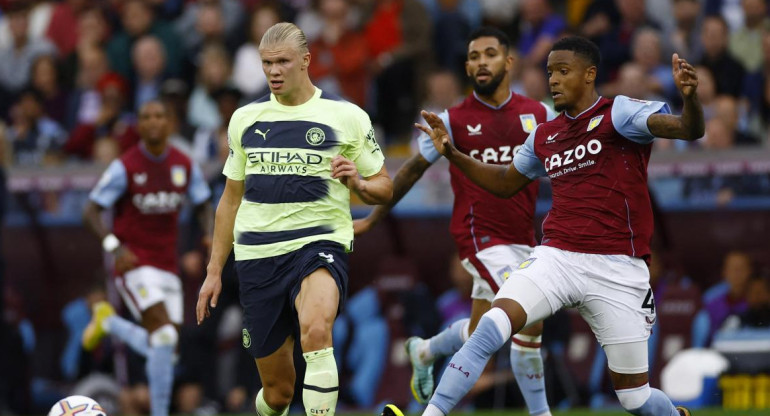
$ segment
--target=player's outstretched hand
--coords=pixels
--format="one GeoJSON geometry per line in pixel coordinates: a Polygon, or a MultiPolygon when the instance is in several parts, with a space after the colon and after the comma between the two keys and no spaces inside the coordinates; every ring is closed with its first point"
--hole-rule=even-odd
{"type": "Polygon", "coordinates": [[[672,71],[676,86],[680,91],[684,97],[688,98],[692,96],[696,91],[698,83],[698,80],[696,72],[692,65],[688,63],[685,59],[680,58],[678,54],[674,53],[672,56],[672,71]]]}
{"type": "Polygon", "coordinates": [[[339,155],[335,155],[331,162],[331,169],[332,173],[331,175],[333,179],[339,179],[342,184],[346,185],[349,189],[354,191],[357,190],[360,182],[360,177],[355,164],[351,160],[339,155]]]}
{"type": "Polygon", "coordinates": [[[135,268],[138,262],[138,258],[131,250],[124,246],[120,246],[116,252],[115,265],[115,270],[120,276],[126,272],[135,268]]]}
{"type": "Polygon", "coordinates": [[[196,310],[197,324],[200,325],[206,317],[210,317],[210,311],[209,307],[214,308],[216,307],[222,288],[221,279],[221,275],[208,274],[200,290],[198,300],[196,306],[196,310]]]}
{"type": "Polygon", "coordinates": [[[430,127],[425,126],[421,124],[415,123],[415,127],[416,127],[428,135],[431,139],[436,150],[445,157],[449,155],[454,149],[445,125],[438,115],[432,112],[423,111],[421,111],[421,115],[430,127]]]}

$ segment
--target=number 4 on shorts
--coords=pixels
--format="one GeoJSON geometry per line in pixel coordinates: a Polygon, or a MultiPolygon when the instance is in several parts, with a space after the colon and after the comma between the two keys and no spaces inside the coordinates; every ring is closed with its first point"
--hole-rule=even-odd
{"type": "Polygon", "coordinates": [[[653,293],[651,289],[648,289],[648,291],[642,305],[642,308],[650,309],[650,311],[653,315],[655,312],[655,307],[653,293]]]}

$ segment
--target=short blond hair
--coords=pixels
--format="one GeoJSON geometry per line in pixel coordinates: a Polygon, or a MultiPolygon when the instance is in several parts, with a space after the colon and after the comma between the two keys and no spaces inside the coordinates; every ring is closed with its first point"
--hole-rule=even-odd
{"type": "Polygon", "coordinates": [[[289,44],[291,45],[302,54],[309,53],[307,39],[303,31],[293,23],[282,22],[274,25],[265,32],[260,42],[259,49],[261,50],[267,48],[274,47],[281,44],[289,44]]]}

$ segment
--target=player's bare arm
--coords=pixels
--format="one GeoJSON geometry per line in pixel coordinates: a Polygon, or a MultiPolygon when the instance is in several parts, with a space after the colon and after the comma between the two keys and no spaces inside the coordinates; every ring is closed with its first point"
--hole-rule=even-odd
{"type": "Polygon", "coordinates": [[[476,184],[498,197],[505,198],[513,196],[533,181],[516,170],[513,164],[505,166],[484,163],[462,153],[453,146],[443,122],[435,113],[423,111],[420,113],[430,127],[419,124],[414,125],[430,136],[433,143],[438,152],[447,158],[450,162],[456,166],[470,179],[476,184]]]}
{"type": "Polygon", "coordinates": [[[393,181],[393,194],[392,198],[388,203],[375,206],[371,213],[365,218],[353,221],[354,235],[359,235],[368,231],[386,216],[391,210],[404,196],[422,176],[431,165],[422,155],[418,153],[409,159],[402,165],[394,176],[393,181]]]}
{"type": "Polygon", "coordinates": [[[655,114],[649,117],[647,123],[650,132],[657,137],[673,139],[695,140],[701,138],[705,131],[705,124],[702,106],[697,97],[697,89],[698,81],[695,69],[684,59],[679,58],[678,54],[672,54],[672,71],[676,85],[682,96],[684,104],[682,114],[678,116],[666,114],[655,114]]]}
{"type": "Polygon", "coordinates": [[[342,156],[337,155],[331,161],[332,178],[338,179],[360,198],[363,202],[369,205],[386,204],[392,199],[393,191],[393,185],[385,167],[383,166],[380,171],[371,176],[363,178],[359,175],[358,171],[354,162],[342,156]]]}
{"type": "Polygon", "coordinates": [[[225,263],[233,245],[233,232],[236,214],[240,206],[244,191],[244,181],[239,181],[227,179],[224,191],[217,208],[213,230],[213,239],[210,258],[207,268],[207,276],[201,288],[196,308],[197,323],[200,325],[206,317],[210,316],[209,307],[215,308],[221,291],[221,274],[225,263]]]}
{"type": "MultiPolygon", "coordinates": [[[[88,229],[100,239],[107,250],[107,245],[104,243],[106,238],[112,234],[103,222],[101,214],[104,208],[94,202],[89,200],[87,203],[83,213],[83,220],[88,229]]],[[[136,267],[138,260],[135,254],[126,247],[116,240],[118,244],[117,246],[108,250],[115,256],[115,272],[121,274],[136,267]]]]}

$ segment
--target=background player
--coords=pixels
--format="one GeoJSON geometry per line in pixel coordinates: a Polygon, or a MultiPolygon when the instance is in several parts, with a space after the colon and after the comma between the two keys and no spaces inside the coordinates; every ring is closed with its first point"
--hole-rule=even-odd
{"type": "Polygon", "coordinates": [[[437,150],[479,185],[500,196],[512,196],[537,177],[547,175],[552,179],[553,207],[544,221],[542,245],[535,249],[531,258],[523,262],[498,292],[491,310],[483,316],[476,330],[452,360],[424,414],[428,416],[446,415],[474,384],[489,357],[504,344],[510,334],[547,317],[566,306],[576,306],[593,331],[606,353],[612,381],[620,403],[631,414],[643,416],[690,415],[686,409],[674,407],[667,395],[648,385],[647,339],[656,316],[645,258],[649,257],[653,221],[647,185],[646,169],[654,137],[695,140],[704,133],[703,111],[696,94],[697,76],[692,66],[676,54],[672,56],[673,77],[685,103],[682,116],[672,116],[666,103],[645,101],[619,96],[612,100],[598,96],[594,84],[601,54],[595,44],[581,37],[568,37],[555,43],[548,58],[547,71],[555,106],[564,112],[555,119],[538,126],[508,168],[480,163],[454,148],[440,117],[424,111],[423,116],[433,129],[418,126],[431,136],[437,150]]]}
{"type": "Polygon", "coordinates": [[[310,58],[304,33],[292,23],[278,23],[266,31],[259,46],[263,69],[272,93],[236,111],[229,124],[230,153],[223,171],[228,178],[216,214],[213,248],[207,276],[200,292],[196,311],[199,324],[209,315],[208,307],[215,307],[220,293],[222,268],[233,245],[240,284],[240,297],[244,312],[243,344],[255,359],[263,387],[257,395],[256,408],[261,416],[286,415],[294,393],[295,371],[293,360],[294,341],[298,336],[307,365],[303,386],[303,400],[307,415],[334,415],[338,393],[338,372],[333,353],[331,330],[347,291],[347,252],[352,249],[353,231],[349,205],[351,190],[367,204],[387,203],[392,197],[392,184],[384,165],[384,157],[377,143],[368,115],[357,106],[323,92],[312,84],[308,75],[310,58]]]}
{"type": "MultiPolygon", "coordinates": [[[[533,227],[537,184],[530,185],[513,198],[498,198],[467,179],[458,168],[451,166],[450,170],[452,186],[455,198],[450,228],[464,266],[473,277],[472,306],[471,318],[457,321],[436,336],[427,340],[414,337],[407,340],[406,346],[413,368],[411,389],[418,402],[426,405],[433,392],[432,364],[437,358],[454,355],[473,331],[482,315],[489,310],[495,294],[513,268],[530,254],[535,241],[533,227]]],[[[508,36],[497,28],[482,27],[469,36],[466,70],[475,91],[461,103],[442,113],[439,117],[447,128],[450,139],[459,151],[485,163],[509,165],[516,150],[539,123],[555,117],[555,113],[543,104],[511,92],[509,76],[513,63],[508,36]]],[[[541,322],[512,337],[511,362],[517,382],[532,415],[549,415],[540,349],[542,326],[541,322]]],[[[429,135],[423,133],[419,138],[420,153],[407,160],[394,177],[394,196],[390,203],[376,207],[368,217],[353,222],[356,234],[365,232],[387,215],[391,208],[406,194],[429,167],[441,157],[433,145],[429,135]]]]}
{"type": "Polygon", "coordinates": [[[204,246],[210,246],[213,214],[209,199],[211,194],[199,167],[181,152],[168,145],[169,126],[167,110],[160,102],[152,101],[143,105],[139,112],[138,126],[141,142],[110,165],[92,192],[84,212],[84,219],[88,227],[101,239],[104,250],[115,256],[116,285],[126,305],[142,326],[136,325],[117,316],[109,303],[102,302],[95,304],[91,322],[83,333],[83,345],[86,350],[94,349],[106,333],[111,333],[146,358],[146,370],[150,392],[151,414],[155,416],[168,415],[173,381],[173,356],[178,340],[178,328],[183,318],[183,302],[182,285],[177,273],[178,214],[186,197],[193,203],[204,233],[204,246]],[[114,208],[113,234],[109,232],[102,220],[101,211],[109,208],[114,208]]]}

